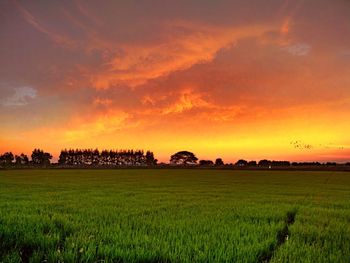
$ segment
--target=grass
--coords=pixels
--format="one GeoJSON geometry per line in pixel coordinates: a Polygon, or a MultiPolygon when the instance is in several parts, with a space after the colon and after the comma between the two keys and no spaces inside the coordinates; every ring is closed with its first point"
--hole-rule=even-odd
{"type": "Polygon", "coordinates": [[[18,170],[0,171],[0,262],[277,262],[349,262],[350,256],[350,173],[340,172],[260,171],[198,170],[143,170],[134,169],[130,170],[18,170]]]}

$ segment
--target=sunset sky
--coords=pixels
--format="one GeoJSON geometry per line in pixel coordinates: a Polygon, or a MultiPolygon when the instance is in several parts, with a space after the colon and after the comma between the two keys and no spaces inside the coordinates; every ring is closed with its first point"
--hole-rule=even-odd
{"type": "Polygon", "coordinates": [[[350,161],[350,1],[346,0],[149,0],[105,1],[17,1],[1,0],[0,5],[0,153],[7,151],[30,154],[33,148],[39,147],[52,153],[56,158],[62,148],[137,149],[152,150],[160,161],[168,161],[171,154],[181,150],[193,151],[201,159],[223,158],[225,162],[234,162],[238,159],[283,159],[303,161],[350,161]]]}

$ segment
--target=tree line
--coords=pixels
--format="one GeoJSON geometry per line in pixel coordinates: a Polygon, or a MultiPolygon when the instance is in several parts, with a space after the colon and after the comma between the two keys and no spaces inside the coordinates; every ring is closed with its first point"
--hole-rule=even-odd
{"type": "Polygon", "coordinates": [[[66,149],[61,151],[58,162],[59,165],[65,165],[69,166],[76,165],[92,165],[96,166],[100,165],[109,166],[151,166],[157,164],[157,159],[154,158],[154,154],[150,151],[146,151],[146,153],[142,150],[102,150],[101,152],[97,149],[66,149]]]}
{"type": "Polygon", "coordinates": [[[11,152],[5,152],[4,154],[0,155],[0,165],[3,166],[9,166],[13,165],[20,166],[25,166],[29,165],[40,166],[49,165],[52,158],[51,154],[40,149],[34,149],[32,152],[31,156],[31,160],[29,160],[28,156],[22,153],[19,155],[15,155],[11,152]]]}
{"type": "MultiPolygon", "coordinates": [[[[97,149],[63,149],[60,153],[57,165],[62,166],[152,166],[157,164],[157,159],[154,158],[154,154],[150,151],[136,150],[131,149],[127,150],[102,150],[101,152],[97,149]]],[[[0,166],[4,167],[13,166],[49,166],[51,163],[52,156],[51,154],[40,149],[33,149],[30,160],[26,154],[15,155],[11,152],[6,152],[0,156],[0,166]]]]}
{"type": "MultiPolygon", "coordinates": [[[[324,163],[316,162],[297,162],[283,161],[269,160],[265,159],[258,161],[249,161],[242,159],[239,160],[235,163],[231,163],[225,164],[221,158],[216,158],[215,162],[211,160],[198,160],[194,153],[186,151],[180,151],[171,156],[170,161],[170,165],[193,166],[197,165],[202,166],[210,167],[211,166],[228,166],[253,168],[256,167],[270,168],[275,167],[303,166],[313,166],[311,167],[320,166],[335,166],[339,164],[335,162],[328,162],[324,163]]],[[[350,162],[343,164],[343,165],[350,166],[350,162]]]]}
{"type": "MultiPolygon", "coordinates": [[[[304,166],[335,166],[339,164],[332,162],[321,163],[319,162],[296,162],[269,160],[265,159],[258,161],[249,161],[241,159],[234,163],[226,163],[219,157],[215,161],[209,160],[199,160],[194,153],[187,151],[181,151],[171,155],[169,164],[163,163],[159,164],[152,151],[135,150],[131,149],[127,150],[104,150],[100,151],[97,149],[65,149],[60,152],[58,162],[54,164],[63,167],[91,167],[106,166],[110,167],[119,166],[154,166],[158,165],[163,166],[200,166],[207,167],[214,166],[219,167],[223,166],[246,167],[265,167],[269,168],[274,167],[304,166]]],[[[27,167],[25,166],[41,167],[50,166],[52,158],[51,154],[41,149],[33,149],[31,156],[31,160],[26,154],[15,155],[11,152],[6,152],[0,155],[0,167],[27,167]]],[[[344,165],[350,166],[350,162],[343,164],[344,165]]]]}

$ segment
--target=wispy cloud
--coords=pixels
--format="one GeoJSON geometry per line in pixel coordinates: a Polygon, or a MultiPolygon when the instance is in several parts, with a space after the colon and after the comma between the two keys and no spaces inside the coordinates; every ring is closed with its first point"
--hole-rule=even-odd
{"type": "Polygon", "coordinates": [[[73,118],[70,122],[70,127],[66,128],[63,132],[63,136],[66,141],[72,141],[80,139],[87,139],[104,134],[115,133],[118,129],[125,128],[128,124],[126,123],[129,116],[129,114],[121,111],[110,111],[103,114],[96,114],[95,116],[91,117],[89,121],[81,117],[73,118]]]}
{"type": "Polygon", "coordinates": [[[350,57],[350,49],[344,49],[346,50],[341,50],[343,51],[339,52],[340,56],[349,57],[350,57]]]}
{"type": "Polygon", "coordinates": [[[298,44],[294,44],[283,47],[282,49],[295,56],[305,56],[309,54],[311,50],[311,46],[309,44],[303,43],[296,43],[298,44]]]}
{"type": "Polygon", "coordinates": [[[50,29],[38,20],[35,16],[19,3],[15,0],[14,2],[21,15],[24,20],[35,28],[35,29],[49,37],[50,39],[56,43],[66,47],[72,47],[76,46],[76,43],[71,39],[64,35],[60,34],[57,33],[50,29]]]}
{"type": "Polygon", "coordinates": [[[0,99],[0,104],[4,106],[22,106],[27,105],[30,99],[35,99],[37,96],[37,90],[31,87],[27,87],[25,86],[23,87],[19,87],[14,89],[15,92],[12,95],[1,100],[0,99]]]}
{"type": "Polygon", "coordinates": [[[201,94],[191,89],[187,89],[182,91],[177,101],[176,101],[162,110],[162,114],[180,113],[196,108],[207,108],[213,106],[208,102],[204,99],[203,98],[201,94]]]}
{"type": "Polygon", "coordinates": [[[260,25],[236,27],[228,28],[204,25],[181,21],[167,23],[164,27],[166,32],[172,32],[172,34],[163,36],[163,42],[148,45],[142,44],[116,45],[115,48],[118,52],[109,57],[103,70],[92,73],[92,85],[97,89],[107,89],[111,87],[120,85],[124,86],[135,87],[144,84],[148,81],[164,76],[176,71],[185,70],[199,63],[206,63],[212,61],[220,50],[227,48],[233,45],[237,40],[248,37],[256,37],[273,28],[271,25],[260,25]]]}

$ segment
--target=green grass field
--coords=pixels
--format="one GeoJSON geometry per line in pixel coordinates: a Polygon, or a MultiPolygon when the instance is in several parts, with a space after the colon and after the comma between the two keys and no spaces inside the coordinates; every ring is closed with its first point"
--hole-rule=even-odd
{"type": "Polygon", "coordinates": [[[0,171],[0,262],[276,262],[350,262],[350,173],[335,172],[194,170],[133,169],[129,170],[24,170],[0,171]]]}

